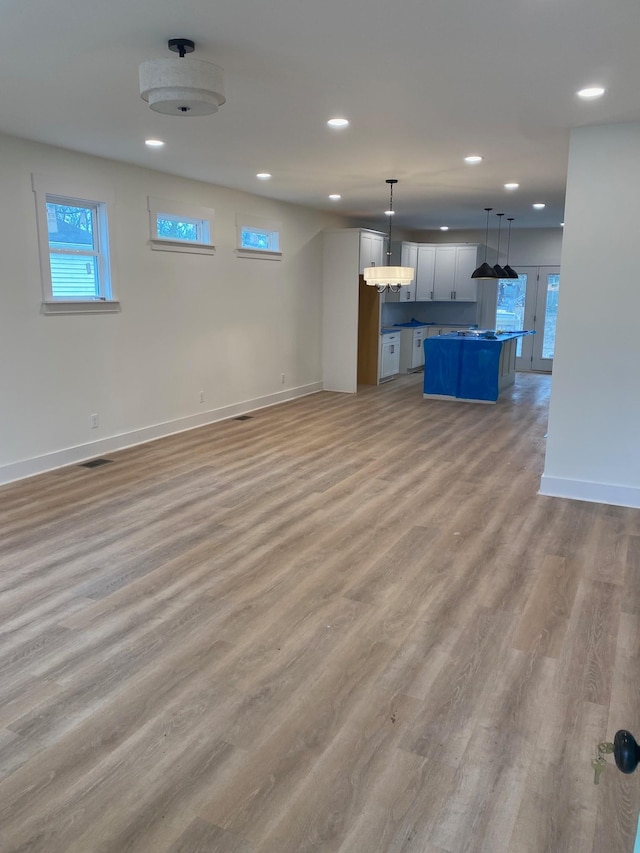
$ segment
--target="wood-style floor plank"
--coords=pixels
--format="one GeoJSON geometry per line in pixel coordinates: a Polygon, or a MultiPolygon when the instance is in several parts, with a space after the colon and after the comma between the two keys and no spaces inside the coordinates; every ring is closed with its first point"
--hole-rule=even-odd
{"type": "Polygon", "coordinates": [[[590,763],[598,744],[623,727],[640,734],[640,511],[538,496],[544,460],[550,376],[520,374],[494,407],[423,400],[419,374],[349,395],[324,392],[253,413],[248,421],[225,421],[110,455],[111,463],[91,470],[76,465],[0,488],[0,851],[6,853],[508,853],[631,853],[640,802],[638,779],[608,768],[596,788],[590,763]]]}

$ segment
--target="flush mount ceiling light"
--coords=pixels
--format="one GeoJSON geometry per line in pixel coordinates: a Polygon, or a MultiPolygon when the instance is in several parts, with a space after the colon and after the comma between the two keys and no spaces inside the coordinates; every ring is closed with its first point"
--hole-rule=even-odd
{"type": "Polygon", "coordinates": [[[397,183],[397,179],[387,179],[386,182],[390,188],[389,210],[385,212],[389,217],[389,225],[387,251],[387,266],[374,266],[365,268],[363,272],[365,283],[370,286],[375,286],[379,294],[388,290],[393,293],[398,293],[401,287],[409,285],[414,280],[415,270],[411,267],[391,266],[392,241],[393,201],[393,185],[397,183]]]}
{"type": "Polygon", "coordinates": [[[497,279],[498,277],[494,269],[487,262],[488,235],[489,223],[489,214],[493,208],[489,207],[484,209],[487,213],[486,226],[484,262],[472,273],[471,278],[478,279],[497,279]]]}
{"type": "Polygon", "coordinates": [[[139,67],[140,95],[154,111],[169,115],[190,116],[212,115],[226,100],[223,93],[223,69],[211,62],[185,58],[186,54],[194,52],[194,41],[182,37],[168,40],[168,46],[170,50],[179,54],[179,58],[167,58],[151,60],[142,63],[139,67]]]}

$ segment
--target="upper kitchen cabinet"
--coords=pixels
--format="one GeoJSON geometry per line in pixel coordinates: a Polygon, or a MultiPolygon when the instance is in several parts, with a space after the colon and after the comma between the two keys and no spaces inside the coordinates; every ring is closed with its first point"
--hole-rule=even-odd
{"type": "Polygon", "coordinates": [[[417,301],[469,301],[474,303],[477,299],[476,282],[470,278],[477,265],[477,245],[465,245],[443,244],[436,245],[418,244],[418,254],[417,301]]]}
{"type": "Polygon", "coordinates": [[[466,245],[464,246],[458,246],[456,250],[456,259],[454,283],[454,297],[455,301],[466,301],[473,302],[477,301],[477,281],[470,277],[477,266],[478,245],[466,245]]]}
{"type": "Polygon", "coordinates": [[[360,246],[360,251],[359,274],[362,275],[365,268],[373,266],[380,266],[386,263],[385,252],[385,238],[382,234],[370,231],[361,230],[359,242],[360,246]]]}
{"type": "MultiPolygon", "coordinates": [[[[417,244],[403,241],[399,244],[394,243],[392,251],[392,261],[395,266],[398,262],[400,266],[410,267],[417,271],[419,263],[418,258],[418,253],[419,249],[417,244]]],[[[397,293],[386,292],[383,296],[384,302],[413,302],[417,300],[416,290],[417,284],[416,277],[414,274],[414,279],[409,286],[402,286],[397,293]]]]}
{"type": "MultiPolygon", "coordinates": [[[[365,267],[383,265],[386,238],[382,233],[358,228],[325,231],[323,235],[323,291],[322,352],[323,386],[325,390],[355,393],[357,389],[359,338],[359,301],[360,277],[365,267]]],[[[373,317],[371,324],[376,330],[371,344],[377,353],[379,325],[380,300],[375,288],[366,288],[373,304],[369,307],[378,315],[373,317]]],[[[373,358],[377,362],[377,354],[373,358]]]]}
{"type": "Polygon", "coordinates": [[[417,248],[417,266],[416,289],[416,301],[429,301],[433,299],[434,280],[435,270],[436,247],[429,245],[419,245],[417,248]]]}

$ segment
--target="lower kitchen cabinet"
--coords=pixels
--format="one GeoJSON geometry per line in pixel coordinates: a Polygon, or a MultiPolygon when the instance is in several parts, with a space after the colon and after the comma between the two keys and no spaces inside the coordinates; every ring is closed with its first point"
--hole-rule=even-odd
{"type": "Polygon", "coordinates": [[[399,373],[400,369],[400,332],[395,332],[383,333],[380,336],[379,380],[384,381],[391,378],[399,373]]]}
{"type": "Polygon", "coordinates": [[[399,371],[402,373],[408,373],[419,369],[424,366],[424,352],[423,343],[425,336],[425,329],[428,327],[418,327],[414,328],[404,328],[400,330],[400,356],[399,371]]]}

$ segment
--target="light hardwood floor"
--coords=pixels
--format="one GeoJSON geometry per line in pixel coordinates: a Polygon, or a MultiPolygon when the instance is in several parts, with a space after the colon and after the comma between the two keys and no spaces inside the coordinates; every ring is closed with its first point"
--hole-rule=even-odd
{"type": "Polygon", "coordinates": [[[640,511],[537,496],[545,449],[549,377],[521,374],[495,407],[422,400],[420,376],[409,376],[353,396],[323,393],[115,454],[103,468],[70,467],[0,489],[0,850],[4,853],[301,853],[306,850],[375,853],[631,853],[640,803],[640,775],[625,777],[612,767],[595,787],[590,764],[597,744],[623,726],[640,735],[640,511]]]}

